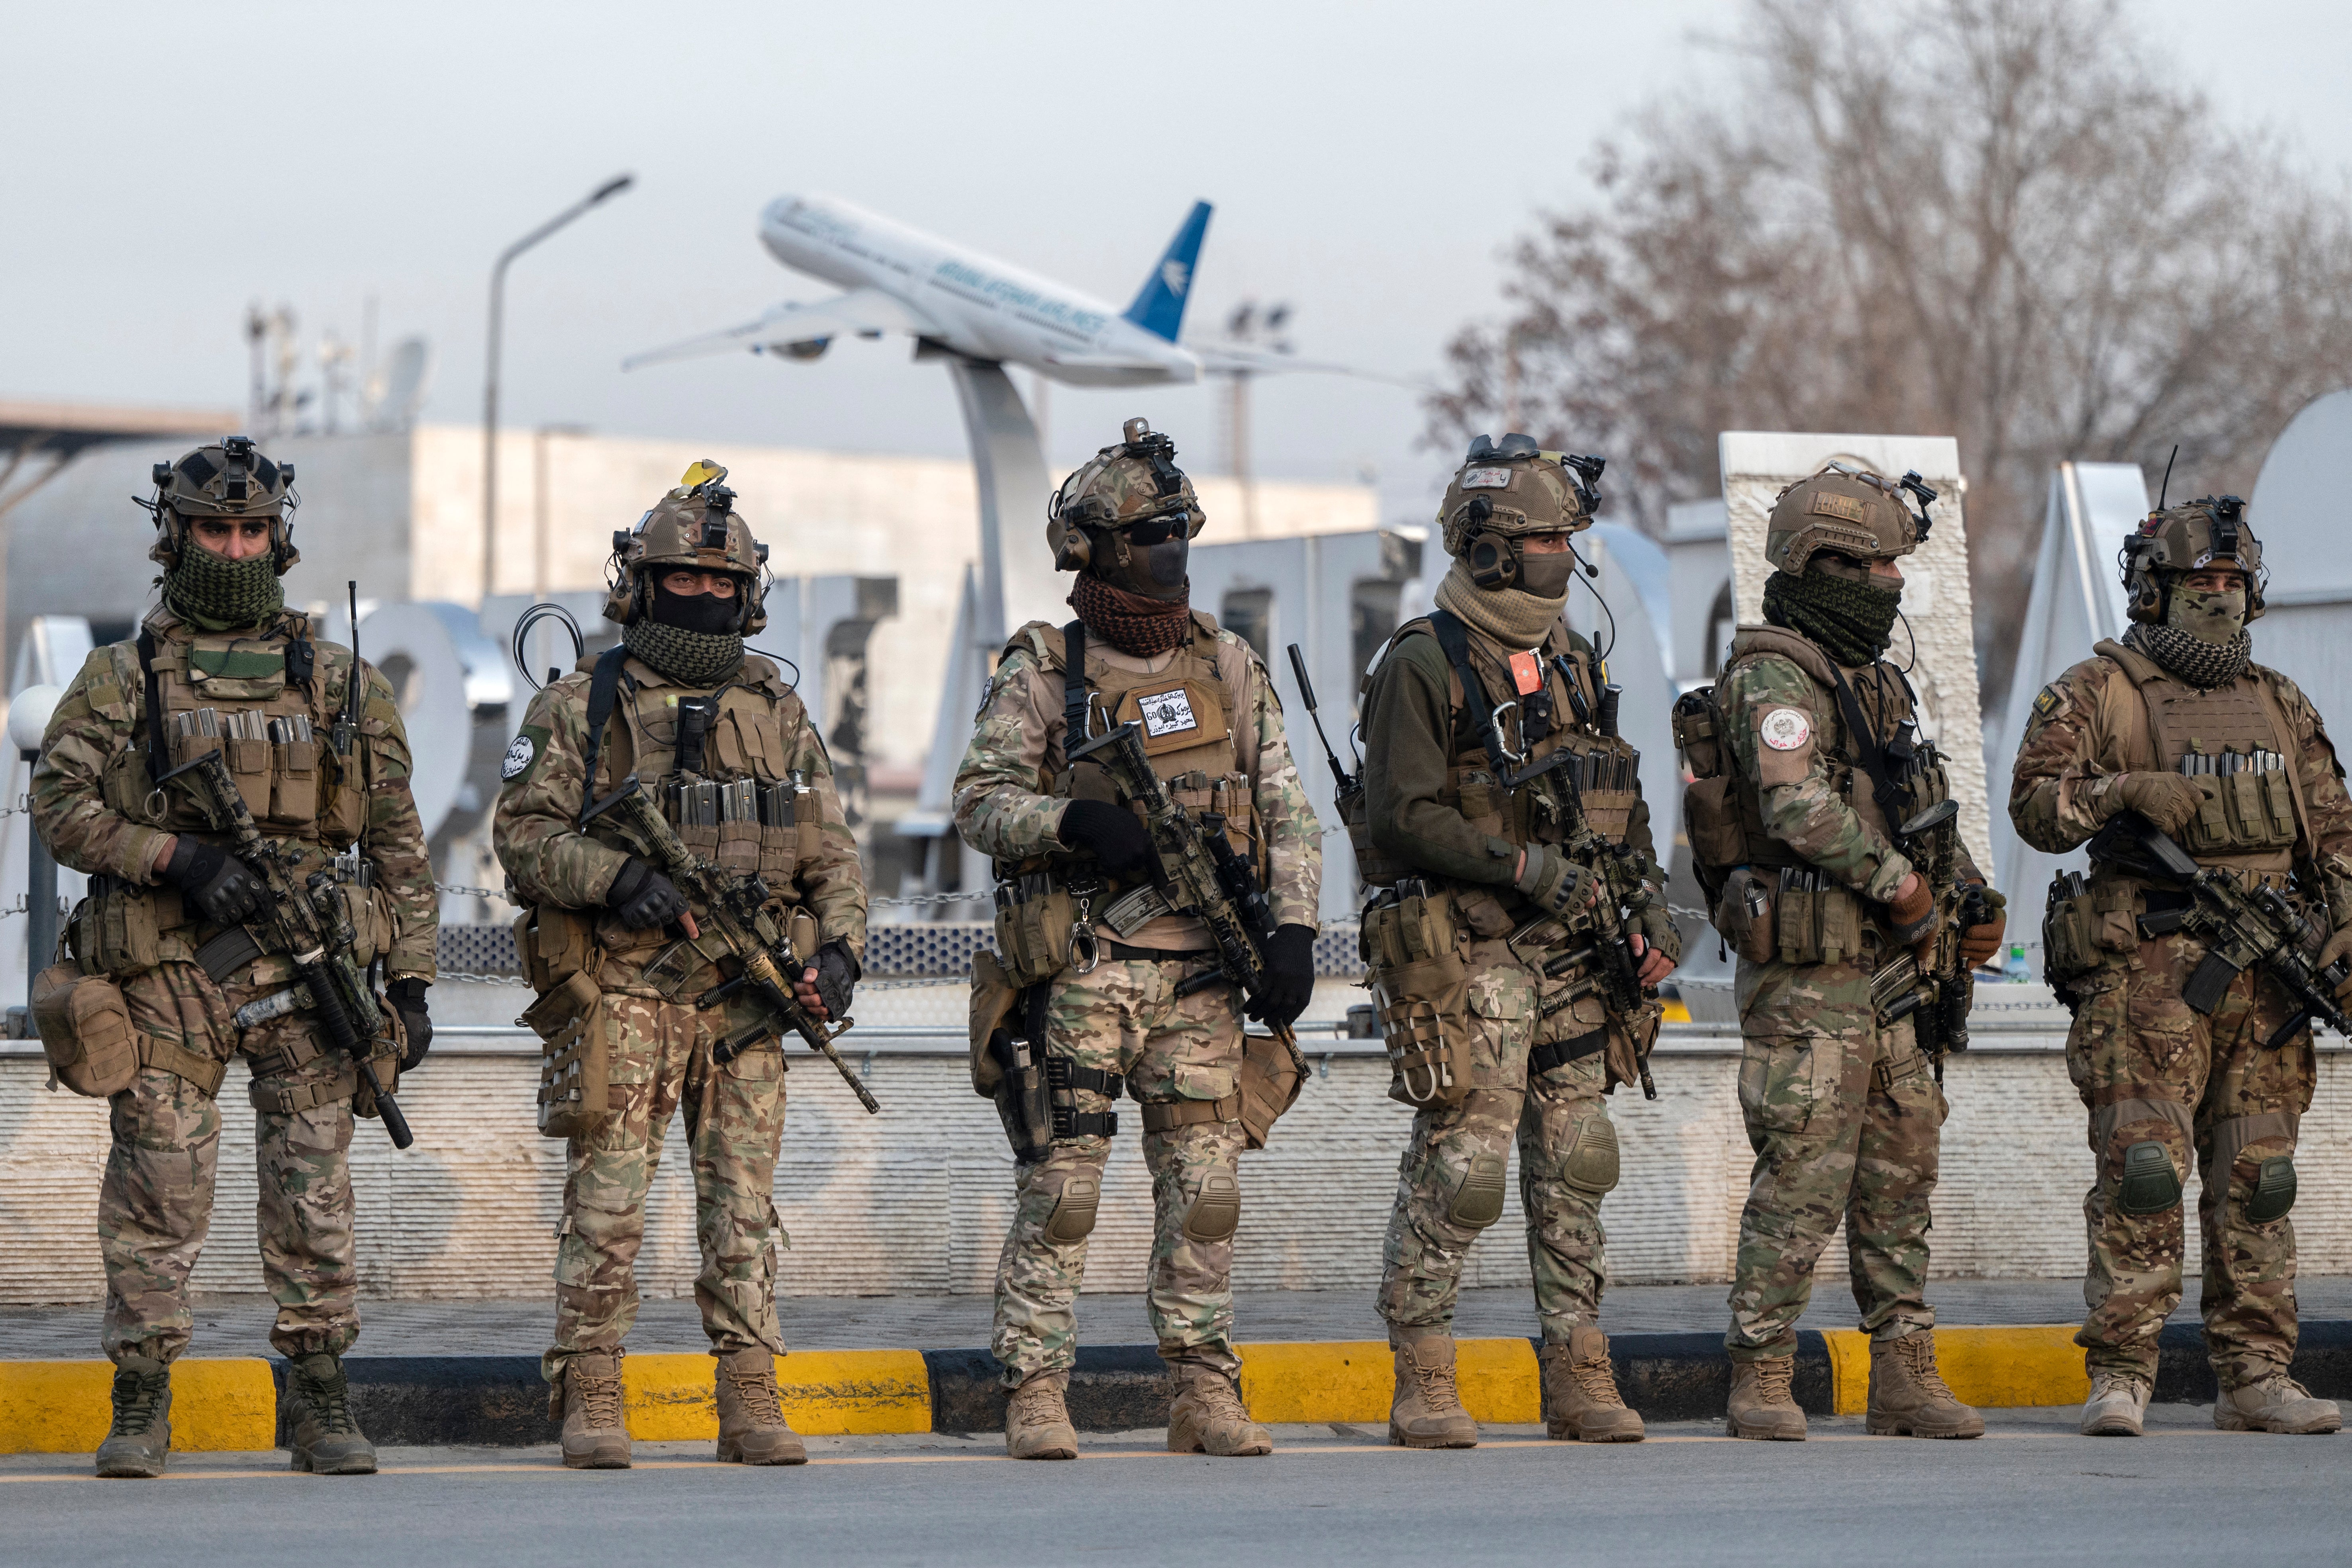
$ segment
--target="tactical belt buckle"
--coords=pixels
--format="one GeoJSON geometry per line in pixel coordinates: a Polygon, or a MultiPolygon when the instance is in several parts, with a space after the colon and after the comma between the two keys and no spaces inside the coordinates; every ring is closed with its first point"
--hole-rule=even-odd
{"type": "Polygon", "coordinates": [[[668,1002],[678,1003],[688,980],[701,965],[702,954],[691,939],[678,939],[661,950],[641,971],[641,978],[668,1002]]]}

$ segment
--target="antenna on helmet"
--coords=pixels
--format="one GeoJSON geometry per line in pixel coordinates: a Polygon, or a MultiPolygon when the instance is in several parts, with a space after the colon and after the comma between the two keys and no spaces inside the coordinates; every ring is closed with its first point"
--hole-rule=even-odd
{"type": "Polygon", "coordinates": [[[2164,510],[2165,500],[2168,492],[2168,481],[2170,473],[2179,450],[2179,445],[2177,442],[2172,448],[2160,487],[2158,505],[2157,510],[2164,510]]]}

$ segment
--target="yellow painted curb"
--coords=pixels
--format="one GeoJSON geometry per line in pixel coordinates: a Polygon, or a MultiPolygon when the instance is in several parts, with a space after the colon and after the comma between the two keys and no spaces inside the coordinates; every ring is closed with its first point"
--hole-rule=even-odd
{"type": "MultiPolygon", "coordinates": [[[[1976,1407],[2005,1407],[2075,1405],[2088,1398],[2089,1384],[2081,1349],[2074,1343],[2075,1325],[2063,1324],[1935,1329],[1937,1367],[1959,1401],[1976,1407]]],[[[1832,1368],[1834,1411],[1841,1415],[1866,1413],[1870,1359],[1868,1336],[1860,1331],[1824,1331],[1832,1368]]]]}
{"type": "MultiPolygon", "coordinates": [[[[920,1352],[908,1350],[800,1352],[775,1361],[782,1410],[794,1431],[812,1436],[929,1432],[933,1426],[928,1370],[920,1352]]],[[[707,1353],[656,1353],[625,1357],[624,1367],[628,1430],[634,1439],[647,1442],[714,1439],[719,1429],[714,1388],[715,1359],[707,1353]]]]}
{"type": "MultiPolygon", "coordinates": [[[[0,1453],[91,1453],[103,1441],[111,1421],[110,1389],[115,1368],[104,1359],[72,1361],[0,1361],[0,1453]]],[[[172,1364],[172,1448],[178,1451],[256,1451],[276,1447],[276,1394],[268,1362],[256,1358],[184,1359],[172,1364]]]]}
{"type": "MultiPolygon", "coordinates": [[[[1244,1363],[1240,1387],[1255,1420],[1271,1423],[1385,1422],[1393,1394],[1393,1355],[1385,1342],[1268,1342],[1236,1346],[1244,1363]]],[[[1494,1423],[1528,1423],[1540,1419],[1540,1395],[1537,1355],[1526,1339],[1479,1339],[1456,1342],[1457,1380],[1464,1405],[1476,1420],[1494,1423]]]]}

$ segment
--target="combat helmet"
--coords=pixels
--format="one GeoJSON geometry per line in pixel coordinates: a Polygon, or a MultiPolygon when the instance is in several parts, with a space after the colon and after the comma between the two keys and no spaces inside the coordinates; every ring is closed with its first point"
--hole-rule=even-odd
{"type": "Polygon", "coordinates": [[[2219,566],[2233,567],[2246,576],[2248,597],[2245,620],[2250,622],[2264,614],[2266,579],[2261,543],[2244,520],[2244,502],[2235,495],[2204,498],[2150,513],[2120,548],[2118,561],[2127,595],[2127,617],[2134,622],[2160,623],[2165,619],[2169,586],[2183,574],[2219,566]]]}
{"type": "Polygon", "coordinates": [[[663,567],[725,573],[737,578],[741,613],[737,632],[752,635],[765,627],[768,547],[755,541],[745,521],[732,509],[737,494],[723,484],[728,469],[708,458],[688,466],[678,485],[670,490],[631,528],[614,531],[604,617],[625,627],[648,615],[654,581],[663,567]]]}
{"type": "Polygon", "coordinates": [[[175,462],[157,462],[150,471],[157,493],[151,499],[133,498],[152,518],[159,532],[149,557],[169,569],[178,567],[193,519],[200,517],[268,517],[275,573],[281,577],[299,558],[291,538],[292,515],[301,503],[293,487],[295,466],[274,462],[259,452],[251,437],[231,436],[189,452],[175,462]]]}
{"type": "Polygon", "coordinates": [[[1181,523],[1183,539],[1197,537],[1206,520],[1192,481],[1174,463],[1175,447],[1169,436],[1152,431],[1147,420],[1138,417],[1124,421],[1121,443],[1104,447],[1066,479],[1049,501],[1046,531],[1056,571],[1079,572],[1094,566],[1098,573],[1116,563],[1099,559],[1097,552],[1113,548],[1124,555],[1129,547],[1120,531],[1155,519],[1181,523]]]}
{"type": "Polygon", "coordinates": [[[1865,563],[1908,555],[1927,539],[1931,524],[1926,510],[1938,496],[1914,470],[1893,481],[1873,471],[1833,461],[1813,474],[1790,484],[1778,494],[1768,521],[1765,553],[1769,564],[1792,575],[1801,575],[1815,554],[1827,552],[1865,563]],[[1907,493],[1914,506],[1903,504],[1907,493]]]}
{"type": "Polygon", "coordinates": [[[1580,531],[1591,527],[1602,498],[1597,487],[1607,459],[1541,449],[1532,437],[1512,432],[1497,443],[1484,434],[1475,437],[1442,500],[1438,516],[1444,550],[1464,562],[1477,586],[1489,590],[1512,586],[1523,574],[1517,541],[1530,535],[1580,531]]]}

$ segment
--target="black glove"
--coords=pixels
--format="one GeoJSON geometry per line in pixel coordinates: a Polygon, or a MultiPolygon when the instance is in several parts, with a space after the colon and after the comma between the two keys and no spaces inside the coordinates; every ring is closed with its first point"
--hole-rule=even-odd
{"type": "Polygon", "coordinates": [[[419,977],[411,976],[394,980],[385,986],[385,997],[399,1014],[406,1035],[406,1047],[401,1058],[399,1070],[404,1073],[415,1071],[428,1053],[433,1032],[425,994],[429,983],[419,977]]]}
{"type": "Polygon", "coordinates": [[[816,971],[815,987],[829,1020],[838,1021],[846,1014],[851,1005],[854,984],[859,976],[859,966],[844,942],[836,940],[821,944],[808,962],[816,971]]]}
{"type": "Polygon", "coordinates": [[[666,925],[688,910],[688,901],[668,879],[647,863],[633,857],[629,858],[612,881],[606,901],[625,928],[641,930],[666,925]]]}
{"type": "Polygon", "coordinates": [[[194,900],[205,921],[225,925],[245,921],[259,912],[267,899],[266,886],[242,862],[221,847],[202,843],[183,833],[161,874],[194,900]]]}
{"type": "Polygon", "coordinates": [[[1313,928],[1297,924],[1285,924],[1266,942],[1263,954],[1266,984],[1244,1005],[1245,1016],[1273,1026],[1288,1026],[1303,1013],[1311,999],[1315,980],[1312,947],[1317,934],[1313,928]]]}
{"type": "Polygon", "coordinates": [[[1094,855],[1108,873],[1125,877],[1146,870],[1152,848],[1149,833],[1131,810],[1120,805],[1093,800],[1074,800],[1066,806],[1059,829],[1059,840],[1066,848],[1094,855]]]}

